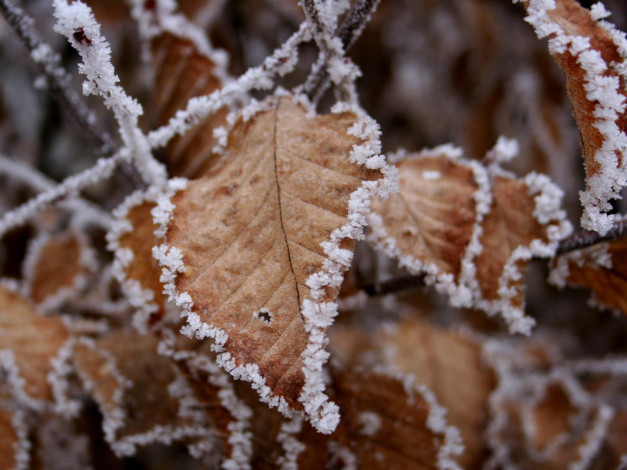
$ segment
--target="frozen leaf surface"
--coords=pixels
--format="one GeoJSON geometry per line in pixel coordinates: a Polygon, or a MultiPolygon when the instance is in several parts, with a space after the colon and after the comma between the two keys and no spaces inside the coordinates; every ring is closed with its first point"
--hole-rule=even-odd
{"type": "Polygon", "coordinates": [[[357,468],[386,469],[414,468],[419,469],[443,468],[454,469],[459,468],[451,458],[463,451],[457,430],[447,425],[446,412],[437,402],[429,389],[412,383],[411,378],[356,370],[341,370],[334,374],[334,383],[350,442],[349,446],[354,452],[357,468]]]}
{"type": "Polygon", "coordinates": [[[486,447],[482,437],[488,418],[488,399],[495,386],[495,380],[491,371],[481,363],[481,346],[459,334],[436,328],[416,318],[408,317],[393,329],[381,334],[375,343],[375,347],[383,351],[387,362],[400,372],[414,375],[417,383],[428,386],[437,398],[439,403],[448,410],[447,418],[450,423],[459,429],[465,445],[465,453],[456,459],[463,468],[477,468],[486,456],[486,447]]]}
{"type": "Polygon", "coordinates": [[[517,179],[494,165],[486,167],[477,162],[464,160],[458,150],[443,147],[407,157],[398,163],[401,191],[383,202],[373,204],[370,238],[373,245],[397,260],[413,274],[426,274],[426,281],[449,295],[452,305],[479,308],[490,314],[502,313],[512,332],[529,333],[533,320],[524,316],[523,273],[532,256],[549,257],[554,253],[558,240],[569,232],[570,227],[560,206],[562,192],[545,176],[532,173],[523,179],[517,179]]]}
{"type": "Polygon", "coordinates": [[[30,303],[18,294],[0,286],[0,366],[7,374],[15,396],[19,400],[30,404],[32,399],[36,403],[42,401],[51,401],[53,397],[53,389],[48,380],[48,375],[52,369],[51,361],[58,355],[62,347],[69,338],[69,334],[60,318],[56,317],[43,317],[38,314],[30,303]]]}
{"type": "Polygon", "coordinates": [[[58,303],[84,285],[89,270],[92,266],[93,262],[88,251],[84,237],[71,230],[51,236],[45,236],[35,239],[31,245],[29,255],[26,261],[26,276],[29,281],[29,287],[32,298],[37,304],[43,304],[47,306],[53,306],[58,303]]]}
{"type": "Polygon", "coordinates": [[[600,306],[618,310],[627,313],[627,238],[624,237],[613,241],[605,242],[559,256],[554,260],[550,280],[555,284],[562,287],[566,285],[588,287],[593,293],[592,302],[600,306]]]}
{"type": "MultiPolygon", "coordinates": [[[[190,98],[207,95],[221,88],[224,72],[219,64],[215,64],[210,57],[200,52],[191,41],[167,32],[160,35],[153,40],[151,46],[155,71],[155,105],[159,123],[163,126],[179,110],[185,109],[190,98]]],[[[220,156],[220,152],[215,152],[214,148],[220,141],[214,137],[213,130],[226,125],[227,108],[223,107],[216,113],[210,114],[182,136],[175,137],[166,147],[166,164],[171,175],[192,178],[199,177],[213,165],[220,156]]]]}
{"type": "Polygon", "coordinates": [[[116,454],[120,456],[135,454],[137,447],[159,442],[168,444],[176,440],[205,434],[203,415],[185,407],[183,398],[192,396],[191,390],[187,393],[184,380],[180,382],[177,370],[169,359],[157,353],[158,339],[151,335],[139,335],[134,332],[119,330],[93,343],[84,341],[76,345],[74,358],[78,372],[87,390],[98,404],[103,415],[103,429],[106,439],[116,454]]]}
{"type": "Polygon", "coordinates": [[[609,14],[600,2],[589,11],[573,0],[531,0],[524,2],[528,12],[527,21],[533,26],[539,38],[548,37],[549,50],[565,73],[567,88],[573,107],[573,111],[580,131],[585,157],[586,189],[580,196],[584,209],[582,224],[585,228],[604,234],[611,228],[615,216],[606,214],[611,208],[610,200],[618,197],[621,190],[627,183],[627,104],[627,40],[624,33],[616,29],[614,25],[604,20],[609,14]]]}
{"type": "Polygon", "coordinates": [[[230,135],[225,154],[225,163],[211,175],[190,182],[170,200],[162,200],[153,213],[164,226],[165,243],[155,249],[154,254],[164,267],[162,278],[167,290],[188,314],[187,334],[215,338],[219,352],[218,361],[236,377],[251,381],[263,399],[284,413],[303,408],[319,431],[330,432],[336,427],[338,417],[336,407],[324,396],[321,368],[327,357],[325,331],[337,313],[335,301],[345,270],[350,266],[355,240],[361,236],[371,196],[389,192],[393,173],[379,153],[377,125],[358,110],[344,106],[334,108],[334,113],[323,116],[311,115],[290,96],[268,99],[259,107],[243,112],[230,135]]]}

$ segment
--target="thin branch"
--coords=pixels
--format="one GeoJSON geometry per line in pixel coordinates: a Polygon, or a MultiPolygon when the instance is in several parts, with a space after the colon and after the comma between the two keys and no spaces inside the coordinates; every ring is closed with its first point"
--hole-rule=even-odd
{"type": "Polygon", "coordinates": [[[13,4],[11,0],[0,0],[0,11],[9,24],[29,51],[31,56],[37,65],[41,73],[45,76],[51,93],[60,104],[85,133],[87,137],[95,146],[99,154],[103,156],[111,156],[115,150],[112,138],[106,131],[97,126],[93,114],[85,105],[83,99],[70,87],[71,77],[60,65],[61,61],[59,55],[53,52],[53,48],[43,41],[34,27],[35,21],[19,7],[13,4]]]}
{"type": "MultiPolygon", "coordinates": [[[[603,236],[593,231],[584,231],[578,232],[568,237],[560,242],[556,251],[556,255],[559,255],[574,251],[598,244],[603,242],[615,240],[619,238],[627,236],[627,218],[615,223],[614,227],[603,236]]],[[[379,296],[401,291],[424,285],[425,274],[414,275],[396,278],[365,285],[361,287],[368,296],[379,296]]]]}
{"type": "MultiPolygon", "coordinates": [[[[361,34],[366,24],[378,6],[380,0],[357,0],[351,7],[343,22],[336,31],[336,36],[340,38],[345,52],[349,50],[361,34]]],[[[317,102],[328,88],[330,84],[329,75],[322,61],[318,61],[314,66],[311,75],[307,80],[304,87],[304,91],[310,98],[313,102],[317,102]]]]}
{"type": "Polygon", "coordinates": [[[602,236],[593,231],[584,231],[578,232],[568,237],[560,242],[556,254],[562,254],[566,253],[587,247],[606,241],[611,241],[624,236],[627,236],[627,218],[626,218],[615,223],[612,229],[602,236]]]}

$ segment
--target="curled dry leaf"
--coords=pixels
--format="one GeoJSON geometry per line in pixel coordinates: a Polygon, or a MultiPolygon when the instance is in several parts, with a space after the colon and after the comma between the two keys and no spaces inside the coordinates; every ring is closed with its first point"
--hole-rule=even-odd
{"type": "Polygon", "coordinates": [[[103,415],[103,427],[105,438],[118,456],[133,455],[137,447],[160,442],[168,444],[173,441],[206,434],[210,428],[203,413],[197,413],[189,402],[185,403],[184,398],[192,396],[191,390],[186,390],[186,383],[169,359],[157,353],[158,339],[151,335],[139,335],[130,331],[118,330],[94,342],[84,341],[75,345],[74,360],[80,378],[98,405],[103,415]]]}
{"type": "Polygon", "coordinates": [[[55,307],[84,286],[87,274],[93,269],[93,258],[84,236],[71,229],[51,236],[45,234],[35,239],[31,243],[25,264],[25,276],[28,282],[27,287],[33,300],[47,309],[55,307]]]}
{"type": "Polygon", "coordinates": [[[23,469],[28,468],[30,446],[27,437],[27,432],[23,420],[23,414],[19,411],[14,411],[4,408],[0,408],[0,468],[5,469],[23,469]]]}
{"type": "Polygon", "coordinates": [[[361,236],[371,195],[385,195],[391,189],[393,173],[379,154],[377,125],[358,110],[341,106],[326,116],[311,116],[290,97],[270,97],[254,112],[245,110],[229,136],[224,164],[210,176],[192,181],[182,191],[180,182],[172,181],[173,190],[180,189],[171,201],[163,199],[153,213],[163,225],[165,243],[153,251],[164,267],[162,277],[166,290],[185,311],[188,319],[187,334],[214,338],[219,352],[218,362],[236,377],[251,381],[263,400],[285,413],[303,409],[319,432],[332,432],[338,421],[337,409],[323,394],[322,366],[327,357],[325,331],[337,313],[335,302],[344,271],[349,267],[356,239],[361,236]]]}
{"type": "MultiPolygon", "coordinates": [[[[200,52],[192,42],[168,32],[164,32],[153,40],[151,45],[155,74],[155,105],[159,124],[164,125],[179,110],[184,109],[191,98],[209,94],[221,88],[224,72],[219,64],[215,64],[210,57],[200,52]]],[[[170,141],[165,149],[166,163],[170,175],[196,178],[207,172],[221,155],[213,150],[220,141],[214,137],[213,131],[225,125],[228,109],[224,107],[214,113],[209,115],[182,136],[177,136],[170,141]]]]}
{"type": "Polygon", "coordinates": [[[409,377],[395,377],[385,373],[343,369],[334,371],[333,377],[337,399],[341,406],[343,420],[348,438],[348,447],[354,453],[356,468],[383,469],[420,469],[443,468],[454,469],[459,468],[452,459],[464,450],[457,430],[446,424],[446,412],[437,402],[428,388],[414,385],[409,377]]]}
{"type": "Polygon", "coordinates": [[[115,221],[107,235],[108,248],[114,253],[114,273],[130,302],[136,310],[133,319],[133,324],[140,332],[145,332],[148,326],[154,326],[156,322],[165,315],[165,298],[159,278],[160,274],[160,268],[152,256],[152,247],[157,244],[157,240],[153,232],[159,227],[153,223],[151,211],[156,205],[157,192],[152,189],[131,194],[114,212],[115,221]]]}
{"type": "Polygon", "coordinates": [[[52,362],[60,353],[63,346],[70,336],[60,317],[41,317],[29,302],[18,294],[0,285],[0,367],[6,374],[16,400],[35,405],[40,401],[53,401],[53,387],[47,378],[52,369],[52,362]]]}
{"type": "Polygon", "coordinates": [[[627,183],[627,45],[626,36],[607,21],[599,21],[609,15],[601,3],[595,4],[590,12],[573,0],[526,0],[525,4],[528,14],[526,20],[533,26],[539,38],[548,37],[549,49],[566,76],[566,85],[582,140],[585,158],[586,180],[586,190],[580,194],[584,209],[582,220],[583,227],[604,234],[611,228],[615,216],[604,214],[611,209],[610,199],[618,198],[621,190],[627,183]]]}
{"type": "Polygon", "coordinates": [[[502,313],[512,332],[529,333],[534,321],[524,315],[523,272],[532,256],[550,257],[554,253],[558,240],[569,232],[570,227],[560,206],[562,192],[544,176],[531,173],[522,181],[505,173],[496,166],[484,167],[478,163],[460,158],[460,152],[444,148],[409,156],[399,163],[401,192],[380,203],[374,203],[369,239],[374,246],[396,259],[413,274],[426,274],[426,282],[449,295],[452,305],[479,308],[490,314],[502,313]]]}
{"type": "Polygon", "coordinates": [[[552,261],[552,271],[549,279],[560,288],[566,285],[586,287],[594,293],[590,301],[598,306],[619,310],[627,314],[627,236],[619,239],[602,243],[561,255],[552,261]]]}
{"type": "Polygon", "coordinates": [[[417,383],[429,387],[441,405],[448,410],[447,420],[459,430],[465,445],[465,452],[455,459],[462,468],[479,468],[487,453],[487,448],[482,436],[489,418],[488,400],[495,386],[495,379],[492,372],[481,362],[481,346],[457,333],[436,328],[414,317],[407,317],[392,329],[387,329],[375,337],[373,344],[376,350],[383,351],[382,355],[387,364],[399,372],[413,375],[417,383]]]}

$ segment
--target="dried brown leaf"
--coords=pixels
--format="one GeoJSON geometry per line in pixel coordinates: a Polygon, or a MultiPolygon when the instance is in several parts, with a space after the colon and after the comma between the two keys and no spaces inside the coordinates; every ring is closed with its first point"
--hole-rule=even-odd
{"type": "Polygon", "coordinates": [[[373,205],[374,214],[370,217],[371,226],[370,241],[379,249],[396,259],[413,274],[426,274],[426,281],[449,295],[453,306],[480,308],[489,314],[502,313],[512,332],[528,333],[534,321],[524,315],[523,272],[532,256],[550,257],[557,246],[556,241],[568,233],[571,226],[564,220],[565,214],[559,208],[562,192],[542,175],[530,174],[523,180],[516,179],[493,165],[485,167],[476,162],[466,161],[447,150],[436,150],[413,155],[398,163],[401,179],[401,192],[382,203],[373,205]]]}
{"type": "MultiPolygon", "coordinates": [[[[223,71],[207,55],[200,53],[192,42],[170,33],[163,33],[152,41],[152,52],[155,71],[154,101],[159,124],[164,125],[179,110],[184,109],[191,98],[209,94],[221,88],[223,71]]],[[[189,178],[197,178],[204,174],[213,166],[220,155],[213,151],[214,146],[218,144],[218,140],[213,137],[213,130],[226,124],[227,107],[225,107],[210,115],[196,125],[183,136],[177,136],[169,142],[165,150],[168,171],[173,176],[183,176],[189,178]]]]}
{"type": "Polygon", "coordinates": [[[157,442],[169,443],[175,440],[202,435],[207,432],[203,414],[184,409],[182,392],[188,397],[192,396],[191,390],[186,390],[186,384],[169,358],[159,355],[157,351],[158,339],[151,335],[140,335],[130,331],[118,330],[93,343],[83,342],[76,345],[74,359],[79,374],[86,388],[99,406],[104,417],[103,426],[105,437],[118,456],[131,455],[136,452],[136,447],[157,442]]]}
{"type": "Polygon", "coordinates": [[[31,298],[38,304],[43,304],[47,306],[54,306],[69,295],[81,288],[91,265],[90,255],[84,237],[72,230],[68,230],[51,236],[45,235],[32,241],[26,263],[26,276],[29,282],[28,286],[31,298]]]}
{"type": "Polygon", "coordinates": [[[349,445],[356,458],[357,468],[382,469],[422,469],[445,468],[456,468],[450,458],[462,449],[457,447],[456,430],[447,426],[443,415],[437,415],[441,410],[426,388],[417,388],[406,380],[383,373],[377,373],[354,370],[336,370],[334,374],[334,383],[338,401],[341,405],[342,415],[349,441],[349,445]]]}
{"type": "Polygon", "coordinates": [[[8,374],[16,399],[30,401],[31,399],[49,401],[53,400],[53,392],[52,387],[48,380],[48,375],[52,369],[51,361],[56,357],[70,336],[60,317],[40,316],[29,302],[18,294],[0,285],[0,349],[2,356],[1,366],[8,374]]]}
{"type": "Polygon", "coordinates": [[[614,217],[603,214],[612,208],[608,201],[619,196],[627,169],[626,153],[627,145],[627,109],[624,104],[627,97],[627,64],[625,48],[627,41],[624,34],[607,21],[597,21],[608,14],[602,4],[595,5],[591,12],[572,0],[555,0],[554,4],[544,4],[536,0],[524,1],[528,13],[527,20],[533,25],[539,37],[549,37],[549,50],[566,75],[566,85],[583,144],[586,174],[586,191],[581,194],[584,211],[581,224],[586,228],[603,234],[611,228],[614,217]]]}
{"type": "Polygon", "coordinates": [[[622,311],[627,315],[627,236],[613,241],[605,242],[559,256],[554,261],[550,278],[552,282],[561,287],[566,285],[586,287],[593,292],[592,302],[597,305],[622,311]]]}
{"type": "Polygon", "coordinates": [[[376,129],[368,119],[354,111],[342,111],[330,115],[308,117],[307,112],[288,96],[264,102],[265,108],[249,120],[241,118],[230,135],[223,166],[209,177],[192,181],[172,198],[173,212],[168,215],[169,204],[163,204],[155,214],[167,223],[166,243],[153,253],[164,264],[163,279],[174,279],[165,286],[179,305],[188,310],[189,334],[216,339],[221,351],[218,361],[237,377],[254,382],[263,399],[285,411],[287,407],[306,410],[318,428],[330,432],[335,426],[318,420],[332,412],[320,390],[321,382],[308,388],[317,398],[308,397],[303,384],[321,381],[320,368],[327,355],[323,352],[325,328],[331,323],[343,272],[348,268],[356,238],[360,236],[370,195],[387,190],[388,179],[381,179],[388,166],[376,154],[376,129]],[[309,376],[304,373],[304,354],[311,359],[306,365],[309,376]],[[351,161],[351,151],[359,163],[351,161]]]}
{"type": "Polygon", "coordinates": [[[413,317],[408,317],[400,322],[395,328],[380,334],[375,340],[375,347],[379,350],[386,351],[385,360],[398,371],[416,377],[416,382],[426,386],[433,392],[439,403],[448,410],[447,420],[459,430],[465,445],[465,453],[456,459],[462,468],[480,468],[488,450],[482,434],[487,424],[489,415],[488,400],[495,386],[495,379],[491,371],[481,362],[481,346],[459,334],[433,327],[426,322],[413,317]]]}
{"type": "Polygon", "coordinates": [[[23,424],[23,416],[15,416],[22,413],[3,408],[0,408],[0,469],[11,469],[24,468],[28,463],[28,442],[26,439],[26,431],[23,424]]]}

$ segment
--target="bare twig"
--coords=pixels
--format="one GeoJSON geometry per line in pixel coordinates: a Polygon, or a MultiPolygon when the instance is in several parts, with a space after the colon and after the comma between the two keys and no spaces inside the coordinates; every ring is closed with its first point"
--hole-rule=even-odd
{"type": "Polygon", "coordinates": [[[606,241],[610,241],[627,235],[627,218],[615,223],[613,228],[608,231],[603,237],[596,232],[592,231],[582,231],[574,234],[561,241],[558,247],[557,252],[558,255],[584,248],[590,246],[606,241]]]}
{"type": "MultiPolygon", "coordinates": [[[[603,236],[593,231],[584,231],[578,232],[568,237],[560,242],[556,251],[556,255],[563,254],[595,245],[602,242],[614,240],[622,237],[627,236],[627,219],[615,223],[615,226],[603,236]]],[[[361,286],[367,295],[372,296],[380,296],[424,285],[425,274],[400,277],[361,286]]]]}
{"type": "MultiPolygon", "coordinates": [[[[380,0],[357,0],[351,7],[343,22],[336,31],[336,36],[340,38],[345,52],[348,51],[359,37],[370,17],[374,12],[379,4],[380,0]]],[[[304,86],[304,91],[314,103],[318,101],[329,87],[330,83],[329,75],[324,65],[325,57],[322,57],[313,67],[311,75],[307,80],[304,86]]],[[[310,2],[305,2],[306,6],[310,2]]]]}
{"type": "Polygon", "coordinates": [[[115,151],[113,141],[109,134],[103,129],[97,126],[90,110],[86,107],[84,102],[81,98],[71,87],[71,79],[69,75],[60,65],[60,57],[54,53],[51,47],[41,39],[34,26],[34,19],[27,14],[10,0],[0,0],[0,11],[8,23],[19,37],[22,42],[30,52],[40,71],[46,78],[51,93],[66,111],[85,132],[87,137],[95,146],[98,152],[103,156],[111,156],[115,151]]]}

